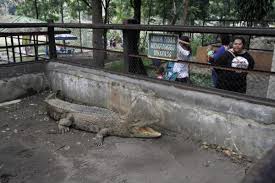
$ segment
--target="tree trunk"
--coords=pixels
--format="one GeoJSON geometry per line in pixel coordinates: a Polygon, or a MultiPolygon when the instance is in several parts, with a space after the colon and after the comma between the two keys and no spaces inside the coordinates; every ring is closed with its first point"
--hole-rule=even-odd
{"type": "MultiPolygon", "coordinates": [[[[91,0],[92,10],[92,23],[95,24],[103,24],[102,13],[102,7],[101,0],[91,0]]],[[[92,35],[93,41],[93,48],[98,49],[104,49],[103,34],[104,31],[101,29],[93,29],[93,37],[92,35]]],[[[100,67],[104,67],[104,53],[103,51],[95,50],[93,52],[93,60],[95,64],[95,66],[100,67]]]]}
{"type": "Polygon", "coordinates": [[[184,0],[183,4],[184,2],[184,10],[182,19],[181,24],[183,25],[187,25],[187,21],[189,6],[189,0],[184,0]]]}
{"type": "MultiPolygon", "coordinates": [[[[104,24],[110,23],[109,22],[109,5],[111,0],[105,0],[105,4],[104,11],[105,11],[104,24]]],[[[105,29],[103,34],[104,40],[104,48],[106,51],[107,47],[107,29],[105,29]]],[[[104,53],[104,59],[108,58],[107,57],[107,53],[104,53]]]]}
{"type": "MultiPolygon", "coordinates": [[[[146,70],[144,66],[143,62],[141,58],[133,58],[129,64],[129,72],[143,75],[147,75],[146,70]]],[[[136,22],[134,23],[140,24],[141,20],[141,0],[134,0],[133,4],[134,12],[134,17],[133,17],[136,22]]],[[[132,38],[133,40],[132,44],[134,44],[134,51],[137,55],[139,51],[138,51],[140,36],[140,31],[136,31],[136,35],[135,33],[132,38]]]]}
{"type": "Polygon", "coordinates": [[[173,16],[171,20],[171,25],[175,25],[178,18],[177,11],[176,3],[175,0],[173,0],[173,16]]]}
{"type": "MultiPolygon", "coordinates": [[[[81,53],[83,53],[82,44],[82,30],[80,27],[79,32],[79,36],[80,40],[79,38],[80,42],[80,44],[81,50],[80,48],[81,53]]],[[[81,17],[80,4],[78,0],[77,4],[78,2],[78,14],[79,24],[81,24],[81,17]]]]}
{"type": "MultiPolygon", "coordinates": [[[[61,23],[64,23],[64,8],[63,7],[64,1],[61,1],[60,4],[60,9],[61,19],[61,23]]],[[[63,46],[66,50],[65,40],[63,40],[63,46]]]]}
{"type": "Polygon", "coordinates": [[[40,18],[39,17],[39,14],[38,9],[37,0],[34,1],[36,14],[36,19],[40,18]]]}
{"type": "Polygon", "coordinates": [[[132,18],[136,19],[138,24],[142,23],[141,22],[141,0],[134,0],[134,17],[132,18]]]}

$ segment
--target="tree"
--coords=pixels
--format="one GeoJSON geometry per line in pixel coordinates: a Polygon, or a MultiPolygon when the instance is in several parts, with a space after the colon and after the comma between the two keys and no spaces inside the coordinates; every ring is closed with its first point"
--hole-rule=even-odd
{"type": "Polygon", "coordinates": [[[22,15],[34,18],[37,18],[41,20],[45,20],[45,21],[49,19],[58,20],[59,18],[59,8],[57,0],[35,0],[37,1],[30,0],[26,0],[23,2],[19,4],[21,5],[17,5],[16,10],[17,8],[17,13],[18,15],[22,15]],[[33,9],[37,10],[35,11],[29,11],[33,9]]]}
{"type": "Polygon", "coordinates": [[[189,0],[184,0],[184,10],[181,23],[182,25],[186,25],[187,16],[188,14],[189,4],[189,0]]]}
{"type": "Polygon", "coordinates": [[[274,9],[273,4],[273,0],[253,0],[247,1],[239,0],[235,0],[235,7],[238,13],[238,17],[243,20],[250,22],[256,21],[260,21],[264,20],[269,13],[274,9]]]}
{"type": "MultiPolygon", "coordinates": [[[[92,10],[92,20],[93,24],[103,24],[102,11],[102,5],[101,0],[91,0],[92,10]]],[[[93,29],[93,37],[92,35],[93,41],[93,48],[98,49],[104,49],[103,36],[103,32],[105,32],[101,29],[93,29]]],[[[100,67],[104,67],[104,52],[96,50],[97,51],[93,51],[93,59],[96,66],[100,67]]]]}

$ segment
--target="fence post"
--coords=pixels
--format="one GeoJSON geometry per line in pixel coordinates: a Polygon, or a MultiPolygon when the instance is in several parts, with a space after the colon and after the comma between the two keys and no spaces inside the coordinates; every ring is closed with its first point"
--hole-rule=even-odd
{"type": "MultiPolygon", "coordinates": [[[[124,72],[126,73],[130,72],[130,70],[129,68],[132,62],[134,62],[134,58],[129,56],[129,54],[136,54],[137,52],[137,45],[135,37],[136,37],[137,31],[133,30],[123,30],[123,42],[124,60],[124,72]]],[[[124,20],[123,23],[124,25],[133,24],[137,24],[137,21],[134,19],[126,19],[128,20],[124,20]]]]}
{"type": "MultiPolygon", "coordinates": [[[[275,77],[274,75],[270,75],[269,81],[267,94],[267,98],[274,99],[275,99],[275,77]]],[[[271,68],[271,72],[275,72],[275,45],[274,47],[272,61],[271,68]]]]}
{"type": "MultiPolygon", "coordinates": [[[[134,73],[138,74],[147,75],[146,71],[145,69],[141,58],[138,58],[130,56],[128,55],[138,55],[138,49],[139,35],[139,31],[137,30],[123,30],[123,40],[124,60],[124,72],[127,73],[134,73]]],[[[123,24],[126,25],[134,24],[138,24],[138,21],[135,19],[128,19],[123,21],[123,24]]]]}
{"type": "Polygon", "coordinates": [[[16,60],[15,49],[14,45],[13,36],[11,36],[11,43],[12,49],[13,61],[15,64],[16,60]]]}
{"type": "Polygon", "coordinates": [[[55,39],[54,30],[54,26],[51,26],[50,23],[54,23],[53,20],[48,20],[48,33],[49,45],[48,43],[49,47],[49,57],[50,59],[54,59],[57,58],[56,48],[55,39]]]}

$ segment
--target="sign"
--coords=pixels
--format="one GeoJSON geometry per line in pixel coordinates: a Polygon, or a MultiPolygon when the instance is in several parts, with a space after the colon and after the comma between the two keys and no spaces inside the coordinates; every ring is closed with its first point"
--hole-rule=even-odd
{"type": "Polygon", "coordinates": [[[174,35],[156,34],[152,34],[149,34],[148,55],[149,58],[155,58],[169,60],[175,60],[177,57],[177,48],[178,36],[174,35]]]}

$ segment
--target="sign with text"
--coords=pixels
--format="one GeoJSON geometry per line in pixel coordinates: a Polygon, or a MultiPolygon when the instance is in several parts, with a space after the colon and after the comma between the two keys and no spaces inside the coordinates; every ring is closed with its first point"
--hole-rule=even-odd
{"type": "Polygon", "coordinates": [[[178,36],[174,35],[156,34],[152,34],[149,34],[148,53],[148,57],[151,58],[155,58],[169,60],[175,60],[177,57],[177,46],[178,36]]]}

